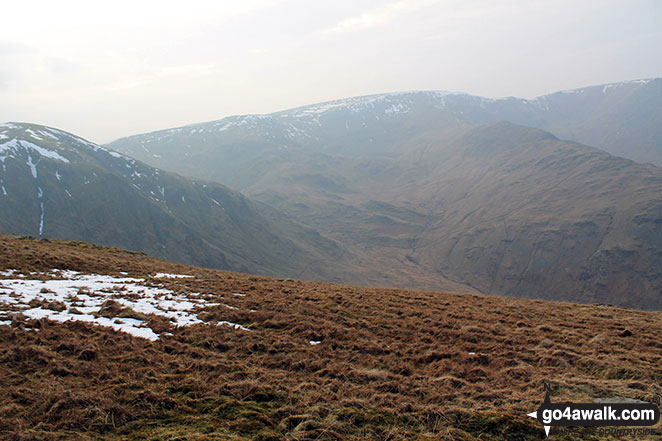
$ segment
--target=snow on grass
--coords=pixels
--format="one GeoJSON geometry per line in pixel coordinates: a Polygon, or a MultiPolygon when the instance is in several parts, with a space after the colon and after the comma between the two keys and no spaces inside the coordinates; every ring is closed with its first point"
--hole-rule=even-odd
{"type": "Polygon", "coordinates": [[[116,158],[126,158],[125,156],[117,152],[109,150],[107,150],[107,153],[113,157],[116,158]]]}
{"type": "Polygon", "coordinates": [[[6,269],[8,270],[0,271],[0,276],[9,277],[13,276],[17,271],[18,270],[12,269],[6,269]]]}
{"type": "MultiPolygon", "coordinates": [[[[197,297],[198,293],[177,294],[168,289],[145,285],[145,279],[94,274],[84,274],[68,270],[54,270],[46,274],[53,279],[47,280],[39,280],[26,278],[11,268],[0,272],[1,276],[14,278],[0,279],[0,309],[16,311],[32,319],[45,318],[60,322],[70,321],[82,321],[108,327],[140,337],[155,340],[160,337],[142,319],[144,314],[152,314],[166,317],[176,326],[187,326],[202,322],[197,316],[197,311],[204,307],[220,305],[197,297]],[[103,317],[99,315],[100,310],[107,300],[113,300],[122,308],[130,308],[127,313],[128,317],[103,317]]],[[[193,277],[173,274],[159,273],[165,277],[193,277]]]]}
{"type": "Polygon", "coordinates": [[[55,151],[41,147],[31,142],[14,138],[7,142],[0,145],[0,152],[15,153],[21,148],[23,148],[27,151],[31,150],[37,152],[40,156],[66,163],[69,163],[70,161],[55,151]]]}
{"type": "Polygon", "coordinates": [[[313,340],[309,341],[309,343],[312,347],[313,346],[317,345],[321,343],[321,341],[316,341],[313,340]]]}
{"type": "Polygon", "coordinates": [[[60,139],[57,137],[45,130],[38,130],[39,133],[44,136],[56,141],[60,139]]]}
{"type": "Polygon", "coordinates": [[[176,274],[166,273],[158,273],[152,277],[157,278],[192,278],[195,276],[189,275],[176,274]]]}
{"type": "Polygon", "coordinates": [[[245,327],[239,324],[234,323],[226,321],[220,321],[219,320],[218,325],[225,325],[230,326],[236,329],[241,330],[247,331],[251,331],[251,329],[245,327]]]}
{"type": "Polygon", "coordinates": [[[26,129],[25,132],[29,134],[31,137],[40,141],[43,141],[43,138],[42,138],[36,133],[32,130],[30,129],[26,129]]]}
{"type": "Polygon", "coordinates": [[[91,314],[76,314],[63,311],[60,312],[48,310],[41,308],[32,308],[21,312],[26,316],[33,319],[39,319],[44,318],[55,321],[61,322],[65,322],[69,320],[76,321],[82,321],[102,326],[110,327],[116,330],[154,341],[160,337],[153,330],[146,326],[142,320],[123,318],[116,318],[96,317],[91,314]]]}

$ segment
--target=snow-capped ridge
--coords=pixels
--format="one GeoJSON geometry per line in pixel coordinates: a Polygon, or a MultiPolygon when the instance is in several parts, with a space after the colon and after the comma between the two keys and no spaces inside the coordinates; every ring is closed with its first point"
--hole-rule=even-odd
{"type": "Polygon", "coordinates": [[[649,78],[647,79],[639,79],[608,83],[572,89],[562,90],[540,96],[528,101],[532,101],[552,96],[558,94],[582,94],[589,90],[600,89],[603,94],[607,93],[611,89],[634,85],[639,84],[644,85],[659,79],[657,78],[649,78]]]}
{"type": "Polygon", "coordinates": [[[9,122],[0,125],[0,156],[2,149],[15,149],[18,145],[36,151],[42,157],[68,163],[70,161],[60,153],[73,150],[72,146],[78,149],[90,149],[95,152],[102,151],[116,158],[123,158],[129,160],[130,158],[80,137],[59,129],[28,123],[19,123],[9,122]],[[2,143],[4,139],[10,140],[2,143]]]}
{"type": "Polygon", "coordinates": [[[346,110],[354,112],[360,112],[366,109],[376,109],[376,105],[383,104],[385,109],[380,113],[387,114],[407,113],[412,109],[408,106],[412,105],[415,97],[425,96],[435,100],[443,101],[443,98],[454,95],[471,96],[467,93],[447,91],[405,91],[401,92],[397,92],[377,94],[346,98],[308,105],[290,109],[273,113],[272,115],[291,117],[295,118],[309,116],[320,115],[332,110],[346,110]]]}
{"type": "Polygon", "coordinates": [[[42,157],[68,163],[71,161],[61,155],[56,151],[44,148],[29,141],[12,138],[10,141],[0,144],[0,155],[7,156],[11,153],[16,153],[18,149],[32,150],[38,153],[42,157]]]}

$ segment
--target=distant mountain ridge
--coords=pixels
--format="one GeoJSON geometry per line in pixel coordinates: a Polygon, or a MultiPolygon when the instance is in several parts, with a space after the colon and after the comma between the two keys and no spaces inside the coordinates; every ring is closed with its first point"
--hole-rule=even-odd
{"type": "Polygon", "coordinates": [[[533,100],[510,98],[496,100],[449,92],[418,92],[376,95],[311,105],[265,115],[240,116],[120,139],[110,144],[112,148],[179,173],[219,181],[284,212],[363,257],[363,262],[380,262],[382,271],[411,286],[429,285],[431,275],[465,284],[485,293],[662,309],[662,168],[616,157],[595,148],[651,153],[661,150],[662,80],[656,79],[598,86],[552,94],[533,100]],[[562,139],[580,138],[618,142],[610,146],[591,142],[593,147],[562,139]]]}
{"type": "MultiPolygon", "coordinates": [[[[110,144],[116,149],[140,159],[172,168],[166,159],[154,157],[148,145],[158,143],[179,147],[179,141],[190,135],[200,135],[211,145],[228,144],[238,149],[244,147],[250,150],[278,147],[285,148],[302,143],[321,152],[332,146],[335,153],[359,155],[370,151],[369,145],[377,146],[379,153],[388,155],[393,145],[426,131],[443,129],[460,125],[476,125],[490,122],[507,121],[548,131],[560,138],[583,143],[632,160],[662,165],[662,78],[656,78],[600,85],[558,92],[530,99],[512,97],[493,99],[457,92],[429,91],[389,93],[343,99],[305,106],[264,115],[231,116],[219,120],[122,138],[110,144]]],[[[178,171],[186,174],[191,153],[184,149],[178,171]]]]}

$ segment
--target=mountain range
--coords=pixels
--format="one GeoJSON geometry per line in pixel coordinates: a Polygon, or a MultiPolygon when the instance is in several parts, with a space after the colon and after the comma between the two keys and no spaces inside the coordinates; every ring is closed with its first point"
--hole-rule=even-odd
{"type": "Polygon", "coordinates": [[[263,115],[240,116],[119,139],[108,146],[156,166],[190,176],[218,181],[275,208],[329,238],[386,273],[396,274],[400,285],[434,289],[436,280],[450,280],[487,294],[614,304],[655,309],[662,309],[662,173],[658,167],[622,157],[658,162],[662,148],[660,131],[662,79],[655,79],[603,85],[556,93],[531,100],[512,98],[496,100],[449,92],[411,92],[351,98],[263,115]]]}
{"type": "Polygon", "coordinates": [[[301,107],[272,114],[240,116],[120,139],[104,147],[55,128],[25,123],[0,125],[0,232],[83,241],[126,248],[178,262],[250,273],[367,285],[438,290],[610,304],[647,309],[662,309],[662,169],[609,153],[625,152],[632,155],[660,152],[660,79],[589,87],[528,100],[513,98],[494,100],[450,92],[412,92],[358,97],[301,107]],[[595,148],[571,139],[593,143],[595,148]]]}
{"type": "Polygon", "coordinates": [[[54,238],[78,240],[127,248],[176,261],[247,272],[290,276],[303,273],[311,261],[334,260],[344,252],[337,244],[289,220],[276,211],[264,205],[250,201],[237,192],[215,183],[188,179],[157,169],[58,129],[31,124],[8,123],[0,126],[0,230],[11,233],[54,238]]]}

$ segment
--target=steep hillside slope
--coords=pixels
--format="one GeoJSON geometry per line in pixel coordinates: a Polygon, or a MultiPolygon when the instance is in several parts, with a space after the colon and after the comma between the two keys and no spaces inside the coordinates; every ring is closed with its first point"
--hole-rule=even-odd
{"type": "Polygon", "coordinates": [[[481,292],[593,303],[607,303],[662,310],[662,169],[611,156],[597,149],[559,140],[546,132],[505,123],[494,123],[469,130],[461,135],[438,141],[383,175],[384,189],[378,196],[393,203],[410,204],[429,210],[429,221],[412,246],[412,256],[424,266],[431,266],[470,283],[481,292]],[[393,184],[386,189],[389,179],[393,184]]]}
{"type": "Polygon", "coordinates": [[[470,285],[482,293],[608,304],[662,310],[662,169],[615,157],[594,148],[559,140],[549,133],[507,123],[495,123],[452,133],[430,134],[407,144],[410,153],[396,160],[384,162],[368,176],[355,180],[357,164],[334,168],[332,177],[345,174],[347,186],[341,189],[326,188],[316,192],[311,185],[301,192],[296,186],[276,185],[254,194],[349,247],[367,247],[375,258],[387,255],[400,256],[400,261],[470,285]]]}
{"type": "MultiPolygon", "coordinates": [[[[661,146],[658,119],[662,117],[661,80],[646,80],[562,92],[532,100],[510,99],[494,100],[454,93],[419,92],[352,98],[260,116],[237,117],[117,140],[112,147],[138,154],[165,167],[235,185],[249,196],[278,208],[352,250],[361,249],[367,260],[381,260],[384,271],[429,271],[487,293],[614,304],[662,310],[661,169],[624,160],[534,129],[489,121],[506,119],[532,126],[548,127],[585,140],[611,140],[628,149],[661,146]],[[230,158],[238,158],[237,167],[230,170],[230,158]]],[[[420,286],[416,277],[409,277],[410,286],[420,286]]]]}
{"type": "Polygon", "coordinates": [[[56,129],[30,124],[5,124],[0,127],[0,231],[44,237],[80,240],[124,247],[181,262],[240,271],[292,276],[301,275],[308,268],[306,276],[333,278],[334,264],[327,264],[328,269],[310,266],[310,261],[331,261],[344,252],[338,245],[310,230],[295,224],[274,210],[251,202],[238,193],[218,184],[191,180],[159,170],[56,129]]]}
{"type": "MultiPolygon", "coordinates": [[[[357,440],[528,441],[546,439],[541,424],[525,415],[539,407],[544,396],[542,381],[551,382],[553,401],[591,402],[596,399],[636,399],[660,405],[662,377],[662,314],[610,307],[439,293],[366,288],[258,277],[177,265],[126,251],[82,244],[0,237],[0,440],[179,440],[183,441],[308,440],[357,440]]],[[[553,427],[550,439],[605,439],[577,427],[572,435],[560,436],[553,427]]],[[[660,439],[660,423],[651,434],[636,439],[660,439]]]]}

